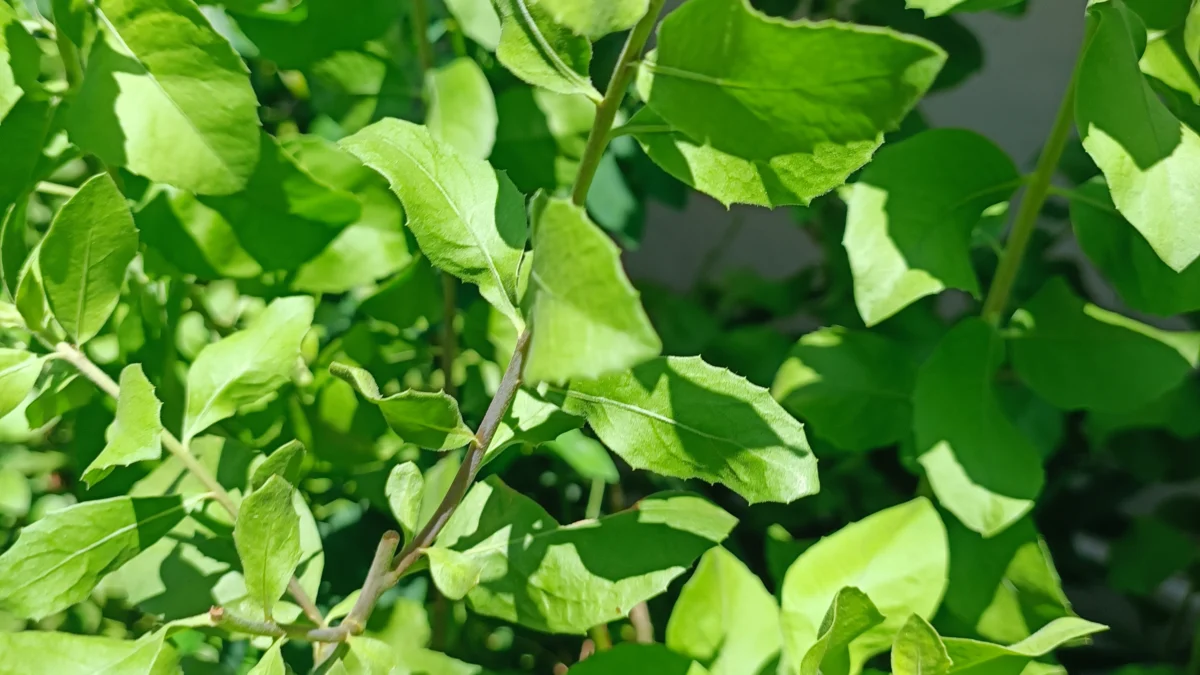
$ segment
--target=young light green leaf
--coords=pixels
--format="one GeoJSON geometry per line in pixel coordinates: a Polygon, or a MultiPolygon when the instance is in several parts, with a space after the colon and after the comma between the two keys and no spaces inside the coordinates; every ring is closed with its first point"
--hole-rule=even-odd
{"type": "Polygon", "coordinates": [[[445,0],[446,7],[458,22],[464,34],[489,51],[495,51],[500,41],[501,29],[500,19],[495,8],[490,0],[445,0]]]}
{"type": "Polygon", "coordinates": [[[884,618],[867,595],[857,588],[849,586],[838,590],[823,620],[817,641],[804,655],[799,668],[799,675],[848,675],[852,672],[858,673],[857,666],[852,669],[850,648],[854,641],[883,622],[884,618]]]}
{"type": "Polygon", "coordinates": [[[331,373],[351,384],[365,399],[379,407],[389,426],[405,441],[433,450],[446,450],[463,447],[474,440],[475,435],[463,420],[456,400],[444,392],[424,392],[411,389],[383,398],[371,374],[362,369],[334,362],[330,367],[331,373]]]}
{"type": "Polygon", "coordinates": [[[1097,178],[1076,189],[1079,198],[1071,200],[1070,215],[1079,245],[1131,308],[1144,312],[1166,316],[1200,310],[1200,264],[1194,263],[1178,273],[1161,260],[1148,243],[1115,208],[1103,179],[1097,178]]]}
{"type": "Polygon", "coordinates": [[[1058,648],[1076,643],[1093,634],[1107,630],[1106,626],[1075,617],[1063,617],[1050,623],[1033,635],[1010,646],[1005,646],[961,638],[943,638],[948,654],[953,663],[949,673],[982,673],[999,675],[1003,673],[1018,673],[1035,658],[1043,656],[1058,648]]]}
{"type": "Polygon", "coordinates": [[[853,586],[868,596],[885,620],[851,642],[849,648],[850,670],[856,673],[866,659],[887,649],[896,633],[912,613],[930,618],[938,606],[944,589],[948,562],[945,529],[933,505],[923,497],[910,502],[878,512],[821,540],[806,550],[787,571],[781,590],[785,660],[794,667],[818,640],[826,612],[843,586],[853,586]]]}
{"type": "Polygon", "coordinates": [[[37,93],[40,89],[38,78],[41,53],[36,41],[25,28],[13,8],[6,4],[0,7],[0,120],[4,120],[9,112],[26,93],[37,93]]]}
{"type": "Polygon", "coordinates": [[[106,444],[103,450],[89,465],[82,475],[82,479],[90,486],[94,485],[105,477],[117,466],[128,466],[141,461],[161,458],[163,426],[160,417],[161,403],[156,396],[154,388],[145,375],[140,364],[131,364],[123,369],[120,376],[120,390],[115,419],[106,431],[106,444]]]}
{"type": "Polygon", "coordinates": [[[928,18],[954,12],[983,11],[999,9],[1017,4],[1022,0],[906,0],[907,7],[922,10],[928,18]]]}
{"type": "Polygon", "coordinates": [[[342,141],[342,146],[387,178],[406,209],[409,226],[422,250],[434,265],[480,287],[481,294],[517,324],[521,322],[516,306],[518,273],[526,239],[526,219],[523,199],[507,177],[491,168],[485,161],[463,156],[450,146],[434,140],[425,127],[389,118],[376,123],[342,141]]]}
{"type": "Polygon", "coordinates": [[[56,215],[39,248],[38,264],[47,299],[55,318],[75,344],[80,345],[98,334],[117,305],[126,269],[137,253],[138,244],[137,231],[124,197],[108,174],[100,174],[88,180],[56,215]]]}
{"type": "MultiPolygon", "coordinates": [[[[17,214],[24,219],[25,202],[23,198],[34,185],[44,156],[43,152],[48,136],[53,129],[54,114],[56,110],[54,103],[32,95],[25,95],[20,98],[0,121],[0,147],[5,147],[5,161],[0,164],[0,212],[7,212],[10,206],[17,205],[17,214]]],[[[22,241],[17,249],[7,249],[13,245],[16,232],[24,233],[24,227],[16,229],[2,240],[6,250],[1,252],[6,265],[5,280],[11,286],[14,272],[20,267],[20,259],[10,262],[17,252],[24,252],[26,244],[22,241]]]]}
{"type": "Polygon", "coordinates": [[[868,327],[879,323],[920,298],[954,287],[978,295],[978,283],[970,257],[970,234],[986,208],[1009,199],[1021,181],[1015,166],[1005,153],[981,135],[965,130],[936,128],[884,149],[849,190],[847,224],[843,241],[854,277],[854,296],[861,316],[868,327]]]}
{"type": "Polygon", "coordinates": [[[246,589],[256,611],[260,609],[269,621],[275,604],[283,595],[291,577],[302,557],[300,538],[300,520],[293,506],[292,486],[280,476],[272,475],[261,488],[252,492],[241,504],[233,533],[245,580],[246,589]]]}
{"type": "Polygon", "coordinates": [[[4,417],[17,408],[26,398],[33,389],[41,372],[42,360],[32,353],[16,349],[0,348],[0,417],[4,417]]]}
{"type": "Polygon", "coordinates": [[[565,26],[575,33],[595,40],[609,34],[632,28],[648,11],[648,0],[611,0],[604,2],[595,2],[591,0],[537,0],[536,4],[544,8],[557,23],[565,26]]]}
{"type": "Polygon", "coordinates": [[[1004,359],[1004,342],[995,330],[979,319],[967,319],[948,332],[919,371],[914,396],[914,429],[919,461],[939,502],[973,530],[989,537],[1001,532],[1029,512],[1044,483],[1042,459],[1033,443],[1006,417],[995,392],[993,380],[1004,359]]]}
{"type": "Polygon", "coordinates": [[[22,531],[15,544],[0,556],[0,606],[21,617],[37,620],[60,611],[86,598],[100,579],[155,543],[185,517],[185,506],[179,497],[153,497],[139,498],[123,496],[109,499],[85,502],[46,515],[22,531]]]}
{"type": "Polygon", "coordinates": [[[788,359],[779,370],[771,389],[773,395],[783,407],[808,423],[813,433],[843,450],[863,451],[896,443],[907,436],[911,428],[912,412],[911,397],[916,375],[916,365],[902,346],[874,333],[832,327],[805,334],[793,348],[788,359]],[[862,424],[863,419],[871,419],[871,424],[862,424]]]}
{"type": "Polygon", "coordinates": [[[1048,282],[1014,319],[1026,329],[1012,341],[1013,363],[1018,374],[1031,389],[1051,403],[1063,409],[1090,409],[1119,412],[1134,410],[1148,404],[1180,384],[1200,362],[1200,333],[1163,331],[1093,305],[1074,295],[1064,279],[1056,278],[1048,282]]]}
{"type": "Polygon", "coordinates": [[[767,391],[724,369],[713,367],[697,357],[669,357],[656,359],[625,372],[607,375],[598,379],[573,381],[566,395],[564,411],[584,416],[601,440],[633,467],[681,478],[694,478],[725,485],[753,503],[763,501],[790,502],[819,491],[816,464],[801,425],[776,403],[767,391]]]}
{"type": "Polygon", "coordinates": [[[594,625],[618,619],[637,604],[660,593],[701,554],[726,538],[737,520],[705,499],[683,493],[665,493],[645,498],[632,509],[597,520],[561,527],[537,504],[492,477],[472,488],[428,552],[433,580],[446,595],[456,600],[466,595],[474,611],[545,632],[581,634],[594,625]]]}
{"type": "Polygon", "coordinates": [[[573,429],[558,436],[555,440],[542,444],[543,448],[561,458],[583,478],[591,480],[600,480],[610,484],[616,484],[620,478],[618,470],[604,445],[585,435],[579,429],[573,429]]]}
{"type": "Polygon", "coordinates": [[[31,631],[0,633],[0,663],[5,663],[5,675],[44,675],[49,672],[58,675],[173,675],[179,672],[178,656],[161,631],[145,635],[139,640],[123,640],[99,635],[80,635],[58,632],[31,631]]]}
{"type": "Polygon", "coordinates": [[[251,477],[250,485],[252,490],[258,490],[274,475],[278,475],[292,485],[296,485],[300,477],[301,468],[305,455],[304,445],[299,441],[293,440],[276,449],[255,469],[251,477]]]}
{"type": "Polygon", "coordinates": [[[866,29],[834,22],[791,22],[767,17],[753,10],[746,0],[692,0],[670,14],[660,25],[656,54],[641,63],[637,90],[656,113],[690,139],[742,159],[768,161],[778,156],[835,152],[830,146],[851,146],[863,163],[871,155],[861,143],[878,143],[879,134],[896,126],[933,82],[945,59],[945,53],[932,43],[883,29],[866,29]],[[840,64],[833,68],[811,68],[815,62],[840,64]],[[837,60],[832,55],[854,53],[856,58],[837,60]]]}
{"type": "Polygon", "coordinates": [[[541,209],[534,231],[534,260],[530,279],[533,296],[531,319],[538,326],[532,337],[524,375],[527,381],[562,383],[574,378],[593,378],[632,367],[659,354],[662,346],[639,300],[639,295],[621,269],[619,248],[587,218],[586,211],[564,199],[552,198],[541,209]]]}
{"type": "Polygon", "coordinates": [[[241,246],[267,271],[281,270],[292,271],[316,256],[332,242],[347,225],[358,220],[362,212],[358,200],[346,191],[335,189],[321,182],[295,161],[279,142],[264,131],[259,136],[259,160],[244,189],[234,194],[202,197],[200,201],[222,215],[228,223],[241,246]]]}
{"type": "Polygon", "coordinates": [[[418,467],[413,462],[405,462],[392,468],[388,476],[384,491],[392,514],[400,525],[406,540],[410,540],[419,527],[424,486],[424,479],[418,467]]]}
{"type": "Polygon", "coordinates": [[[205,347],[196,358],[188,373],[187,403],[183,434],[185,442],[216,422],[234,415],[239,407],[259,400],[272,393],[289,380],[299,358],[301,341],[311,326],[314,310],[313,298],[296,296],[275,300],[243,330],[205,347]]]}
{"type": "Polygon", "coordinates": [[[777,602],[754,573],[733,554],[720,547],[714,547],[704,554],[692,576],[681,591],[667,625],[665,643],[671,650],[705,664],[713,675],[758,675],[778,656],[781,647],[779,609],[777,602]]]}
{"type": "Polygon", "coordinates": [[[497,59],[517,77],[532,85],[563,94],[582,94],[598,102],[601,98],[589,79],[589,69],[592,53],[590,41],[554,20],[543,3],[532,0],[493,0],[501,20],[500,40],[496,50],[497,59]]]}
{"type": "Polygon", "coordinates": [[[277,640],[263,655],[258,662],[246,675],[287,675],[287,669],[281,653],[282,640],[277,640]]]}
{"type": "Polygon", "coordinates": [[[707,675],[709,671],[699,664],[661,645],[624,642],[611,649],[599,652],[579,662],[567,671],[569,675],[707,675]]]}
{"type": "Polygon", "coordinates": [[[815,198],[844,183],[849,175],[866,163],[882,142],[882,134],[868,140],[846,142],[845,144],[821,143],[807,151],[775,155],[768,158],[745,158],[695,140],[669,124],[649,106],[639,110],[626,125],[648,156],[660,167],[679,180],[716,199],[727,207],[736,203],[772,207],[791,205],[807,205],[815,198]]]}
{"type": "Polygon", "coordinates": [[[939,624],[953,629],[955,634],[973,634],[997,643],[1010,643],[1024,639],[1054,619],[1073,615],[1070,603],[1062,589],[1060,580],[1045,543],[1038,534],[1030,518],[1026,517],[999,534],[986,538],[965,526],[955,518],[946,518],[950,555],[949,583],[938,617],[939,624]]]}
{"type": "Polygon", "coordinates": [[[430,135],[436,140],[452,147],[465,156],[484,160],[490,155],[494,143],[498,121],[495,100],[489,83],[481,68],[471,58],[461,57],[426,74],[425,88],[428,107],[426,122],[430,135]]]}
{"type": "Polygon", "coordinates": [[[1189,226],[1189,214],[1200,208],[1200,195],[1185,186],[1200,182],[1200,135],[1170,112],[1140,72],[1134,40],[1143,27],[1129,25],[1122,2],[1105,0],[1088,4],[1088,40],[1079,64],[1076,88],[1076,121],[1085,149],[1105,175],[1118,211],[1141,233],[1161,259],[1175,271],[1181,272],[1200,255],[1200,232],[1189,226]]]}
{"type": "Polygon", "coordinates": [[[923,617],[913,614],[897,634],[891,652],[892,675],[947,675],[952,664],[946,647],[937,633],[923,617]]]}
{"type": "Polygon", "coordinates": [[[125,167],[137,174],[199,194],[230,194],[245,187],[259,159],[258,101],[251,86],[247,69],[225,38],[217,33],[191,0],[103,0],[97,3],[97,19],[101,29],[87,60],[87,72],[69,112],[67,123],[72,142],[114,167],[125,167]]]}

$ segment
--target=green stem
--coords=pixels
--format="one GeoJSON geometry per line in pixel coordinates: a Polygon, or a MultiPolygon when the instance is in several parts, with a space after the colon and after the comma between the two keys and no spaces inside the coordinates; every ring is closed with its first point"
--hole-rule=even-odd
{"type": "Polygon", "coordinates": [[[428,12],[425,0],[412,0],[412,21],[414,42],[417,48],[418,62],[422,71],[427,71],[433,67],[433,55],[432,46],[428,39],[428,12]]]}
{"type": "MultiPolygon", "coordinates": [[[[187,470],[197,478],[231,517],[236,521],[239,508],[230,494],[196,457],[192,455],[184,444],[168,431],[164,430],[162,434],[163,447],[181,462],[187,470]]],[[[91,361],[81,350],[65,342],[61,342],[56,347],[56,352],[60,358],[70,363],[82,374],[113,399],[119,399],[120,391],[118,383],[91,361]]],[[[308,617],[320,626],[324,625],[323,619],[316,605],[294,576],[289,583],[289,591],[308,617]]]]}
{"type": "Polygon", "coordinates": [[[1053,126],[1023,197],[1004,251],[982,310],[982,317],[994,326],[999,324],[1006,309],[1029,242],[1036,225],[1037,219],[1050,192],[1052,180],[1073,127],[1075,95],[1078,65],[1060,104],[1053,126]]]}
{"type": "Polygon", "coordinates": [[[665,0],[650,0],[647,13],[632,29],[622,50],[604,96],[597,107],[595,117],[580,164],[579,170],[572,192],[572,201],[579,206],[584,206],[589,189],[609,140],[610,132],[626,92],[635,74],[634,62],[640,58],[648,39],[656,24],[665,0]]]}
{"type": "Polygon", "coordinates": [[[606,651],[612,648],[613,645],[611,636],[607,624],[600,624],[589,629],[588,634],[594,643],[596,651],[606,651]]]}
{"type": "Polygon", "coordinates": [[[78,52],[75,46],[60,27],[56,26],[55,41],[64,65],[69,92],[76,92],[83,80],[83,72],[78,52]]]}

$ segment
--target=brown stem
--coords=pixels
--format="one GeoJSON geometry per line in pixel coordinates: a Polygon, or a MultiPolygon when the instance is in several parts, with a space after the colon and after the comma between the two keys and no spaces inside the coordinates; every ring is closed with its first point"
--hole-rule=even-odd
{"type": "Polygon", "coordinates": [[[330,642],[340,642],[350,636],[362,633],[379,598],[390,586],[386,581],[387,573],[400,540],[400,535],[394,531],[387,531],[381,539],[358,598],[348,614],[336,628],[319,628],[307,632],[304,638],[311,641],[330,642]]]}
{"type": "Polygon", "coordinates": [[[428,40],[428,12],[425,0],[412,0],[412,21],[414,41],[417,48],[418,60],[422,71],[426,71],[433,67],[433,57],[432,46],[428,40]]]}
{"type": "MultiPolygon", "coordinates": [[[[162,439],[164,448],[174,456],[212,493],[213,497],[236,522],[238,508],[231,495],[183,444],[172,434],[164,429],[162,439]]],[[[56,353],[64,360],[70,363],[99,388],[114,399],[119,399],[119,384],[93,363],[81,350],[65,342],[61,342],[56,347],[56,353]]],[[[289,583],[289,592],[308,618],[320,626],[324,625],[323,617],[314,603],[294,576],[289,583]]]]}

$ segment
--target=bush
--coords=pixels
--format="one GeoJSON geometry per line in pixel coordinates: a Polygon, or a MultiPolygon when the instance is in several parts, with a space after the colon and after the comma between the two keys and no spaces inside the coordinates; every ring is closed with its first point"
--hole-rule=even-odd
{"type": "Polygon", "coordinates": [[[1032,173],[975,131],[928,128],[916,107],[927,92],[956,86],[982,66],[982,48],[955,12],[1024,12],[1020,0],[767,0],[540,0],[225,0],[32,0],[0,3],[0,296],[0,672],[15,674],[320,673],[831,674],[1036,675],[1081,671],[1196,672],[1195,619],[1197,476],[1200,334],[1189,330],[1199,303],[1200,9],[1187,0],[1091,0],[1076,70],[1032,173]],[[680,293],[627,278],[620,252],[638,245],[651,201],[677,209],[697,191],[724,204],[789,209],[822,250],[820,263],[782,281],[743,271],[680,293]],[[797,315],[822,327],[800,334],[797,315]]]}

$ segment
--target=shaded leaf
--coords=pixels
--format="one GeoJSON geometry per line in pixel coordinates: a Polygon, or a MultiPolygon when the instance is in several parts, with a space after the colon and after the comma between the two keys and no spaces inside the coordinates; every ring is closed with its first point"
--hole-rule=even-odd
{"type": "Polygon", "coordinates": [[[119,383],[120,388],[115,419],[106,432],[106,444],[102,452],[91,462],[81,477],[91,487],[108,475],[117,466],[128,466],[140,461],[153,460],[161,457],[163,426],[160,417],[161,403],[156,396],[154,388],[145,375],[140,364],[131,364],[122,370],[119,383]]]}
{"type": "Polygon", "coordinates": [[[383,37],[407,8],[407,4],[401,0],[361,0],[355,4],[355,11],[347,11],[343,0],[306,0],[296,8],[282,15],[269,15],[240,14],[237,18],[238,27],[255,45],[263,57],[272,60],[282,69],[301,69],[342,50],[351,51],[357,50],[370,40],[383,37]]]}
{"type": "Polygon", "coordinates": [[[272,616],[272,609],[284,593],[295,569],[302,558],[299,517],[293,507],[293,487],[280,476],[274,475],[260,488],[245,498],[240,506],[233,533],[234,539],[242,565],[248,595],[256,610],[262,610],[269,621],[272,616]]]}
{"type": "Polygon", "coordinates": [[[335,363],[330,366],[331,373],[351,384],[365,399],[379,407],[388,424],[402,440],[433,450],[447,450],[464,446],[473,441],[475,437],[474,433],[464,422],[455,399],[444,392],[426,392],[409,389],[383,398],[371,374],[360,368],[335,363]]]}
{"type": "Polygon", "coordinates": [[[621,643],[609,650],[597,653],[571,667],[567,672],[571,675],[705,675],[709,672],[698,664],[685,657],[678,654],[661,645],[651,644],[621,643]]]}
{"type": "Polygon", "coordinates": [[[801,426],[772,399],[768,392],[727,371],[709,365],[699,358],[666,357],[653,360],[626,372],[608,375],[596,380],[575,380],[566,394],[565,412],[583,415],[602,441],[632,466],[679,478],[696,478],[725,485],[753,503],[763,501],[790,502],[819,490],[816,464],[801,426]]]}
{"type": "Polygon", "coordinates": [[[6,4],[0,7],[0,120],[4,120],[6,116],[23,96],[28,93],[37,94],[41,88],[38,82],[41,54],[37,43],[22,24],[19,17],[12,7],[6,4]]]}
{"type": "Polygon", "coordinates": [[[513,86],[500,93],[496,102],[499,119],[496,140],[490,160],[493,166],[506,172],[521,192],[532,193],[539,189],[551,191],[570,186],[578,172],[578,168],[595,115],[595,104],[585,96],[559,93],[526,86],[513,86]]]}
{"type": "Polygon", "coordinates": [[[144,256],[147,272],[155,276],[177,277],[191,275],[202,281],[230,278],[235,279],[258,277],[264,270],[241,245],[230,223],[214,210],[206,206],[189,193],[161,190],[145,201],[134,215],[141,241],[147,246],[144,256]]]}
{"type": "Polygon", "coordinates": [[[929,17],[955,12],[979,11],[999,9],[1018,4],[1022,0],[906,0],[908,7],[921,9],[929,17]]]}

